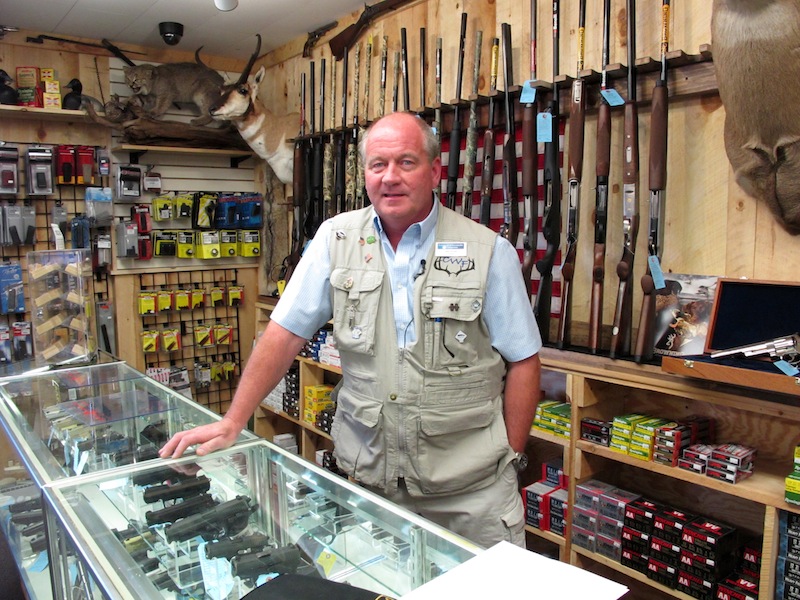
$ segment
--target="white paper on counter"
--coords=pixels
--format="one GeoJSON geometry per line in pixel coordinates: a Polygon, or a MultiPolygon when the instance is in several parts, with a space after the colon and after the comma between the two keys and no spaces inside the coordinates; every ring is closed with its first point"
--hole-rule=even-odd
{"type": "Polygon", "coordinates": [[[590,598],[594,600],[616,600],[629,591],[627,587],[569,564],[551,559],[506,542],[501,542],[406,595],[402,596],[402,600],[440,600],[444,598],[457,598],[461,600],[484,600],[492,598],[534,598],[544,600],[568,598],[590,598]]]}

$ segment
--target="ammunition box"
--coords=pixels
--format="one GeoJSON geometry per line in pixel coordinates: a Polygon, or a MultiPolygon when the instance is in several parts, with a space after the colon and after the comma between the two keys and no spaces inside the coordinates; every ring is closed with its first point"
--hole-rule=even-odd
{"type": "Polygon", "coordinates": [[[687,572],[683,570],[678,570],[676,589],[689,595],[699,600],[714,600],[716,597],[714,592],[715,588],[715,582],[687,572]]]}
{"type": "Polygon", "coordinates": [[[647,574],[648,578],[664,585],[670,588],[675,588],[677,581],[677,571],[676,567],[658,559],[658,558],[649,555],[648,559],[647,574]]]}
{"type": "Polygon", "coordinates": [[[623,544],[620,563],[642,573],[647,573],[648,567],[648,559],[647,555],[632,549],[625,548],[623,544]]]}

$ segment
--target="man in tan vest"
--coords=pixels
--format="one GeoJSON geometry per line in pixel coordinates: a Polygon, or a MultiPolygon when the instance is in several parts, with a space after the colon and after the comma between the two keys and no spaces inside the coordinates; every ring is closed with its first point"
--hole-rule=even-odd
{"type": "Polygon", "coordinates": [[[231,445],[264,397],[277,385],[308,338],[332,318],[343,371],[332,432],[338,466],[369,489],[487,548],[503,539],[524,546],[524,513],[517,485],[517,470],[525,464],[524,452],[540,391],[540,338],[521,273],[517,252],[505,238],[433,201],[441,176],[440,152],[434,134],[422,119],[407,113],[393,113],[371,124],[360,146],[370,207],[338,215],[325,222],[309,245],[247,365],[230,409],[221,421],[176,434],[161,450],[161,457],[180,456],[188,446],[198,444],[198,456],[231,445]]]}

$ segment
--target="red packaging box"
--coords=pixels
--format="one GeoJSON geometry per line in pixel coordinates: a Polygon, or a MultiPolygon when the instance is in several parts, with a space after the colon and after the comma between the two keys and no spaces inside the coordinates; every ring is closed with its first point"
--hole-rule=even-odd
{"type": "Polygon", "coordinates": [[[757,600],[758,596],[758,586],[752,582],[742,578],[728,578],[719,582],[717,586],[716,598],[720,600],[757,600]]]}
{"type": "Polygon", "coordinates": [[[675,509],[669,508],[655,514],[653,529],[654,534],[667,541],[676,544],[680,544],[682,531],[685,525],[697,517],[675,509]]]}
{"type": "Polygon", "coordinates": [[[738,470],[733,472],[712,468],[709,466],[706,470],[706,475],[715,479],[734,484],[751,476],[753,472],[751,471],[738,470]]]}
{"type": "Polygon", "coordinates": [[[631,502],[625,507],[624,520],[624,525],[650,534],[653,529],[655,514],[665,508],[647,499],[640,499],[631,502]]]}
{"type": "Polygon", "coordinates": [[[729,553],[734,553],[737,541],[737,530],[732,526],[712,521],[703,517],[699,517],[685,525],[682,535],[682,547],[697,554],[719,560],[729,553]]]}
{"type": "Polygon", "coordinates": [[[738,444],[729,443],[719,445],[713,450],[711,458],[727,461],[735,465],[744,465],[752,462],[757,453],[756,449],[751,447],[745,446],[738,444]]]}
{"type": "Polygon", "coordinates": [[[679,570],[678,573],[676,589],[700,600],[713,600],[715,597],[715,585],[713,581],[694,575],[683,570],[679,570]]]}

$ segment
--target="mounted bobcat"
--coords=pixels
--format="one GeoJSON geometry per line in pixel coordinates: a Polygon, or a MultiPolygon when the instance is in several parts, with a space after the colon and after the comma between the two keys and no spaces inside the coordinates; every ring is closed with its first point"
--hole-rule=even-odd
{"type": "Polygon", "coordinates": [[[300,118],[299,112],[279,117],[266,108],[257,95],[265,74],[265,67],[260,67],[253,79],[249,80],[250,73],[260,51],[261,36],[257,34],[258,40],[256,49],[237,82],[233,84],[223,86],[219,97],[209,110],[212,119],[232,122],[238,130],[241,136],[258,156],[266,160],[280,181],[285,184],[292,184],[293,164],[293,146],[288,140],[298,133],[300,118]]]}
{"type": "Polygon", "coordinates": [[[800,233],[800,80],[800,3],[796,0],[715,0],[713,5],[712,36],[715,69],[721,98],[726,111],[724,136],[727,155],[735,173],[737,183],[750,195],[765,202],[785,228],[792,233],[800,233]]]}

